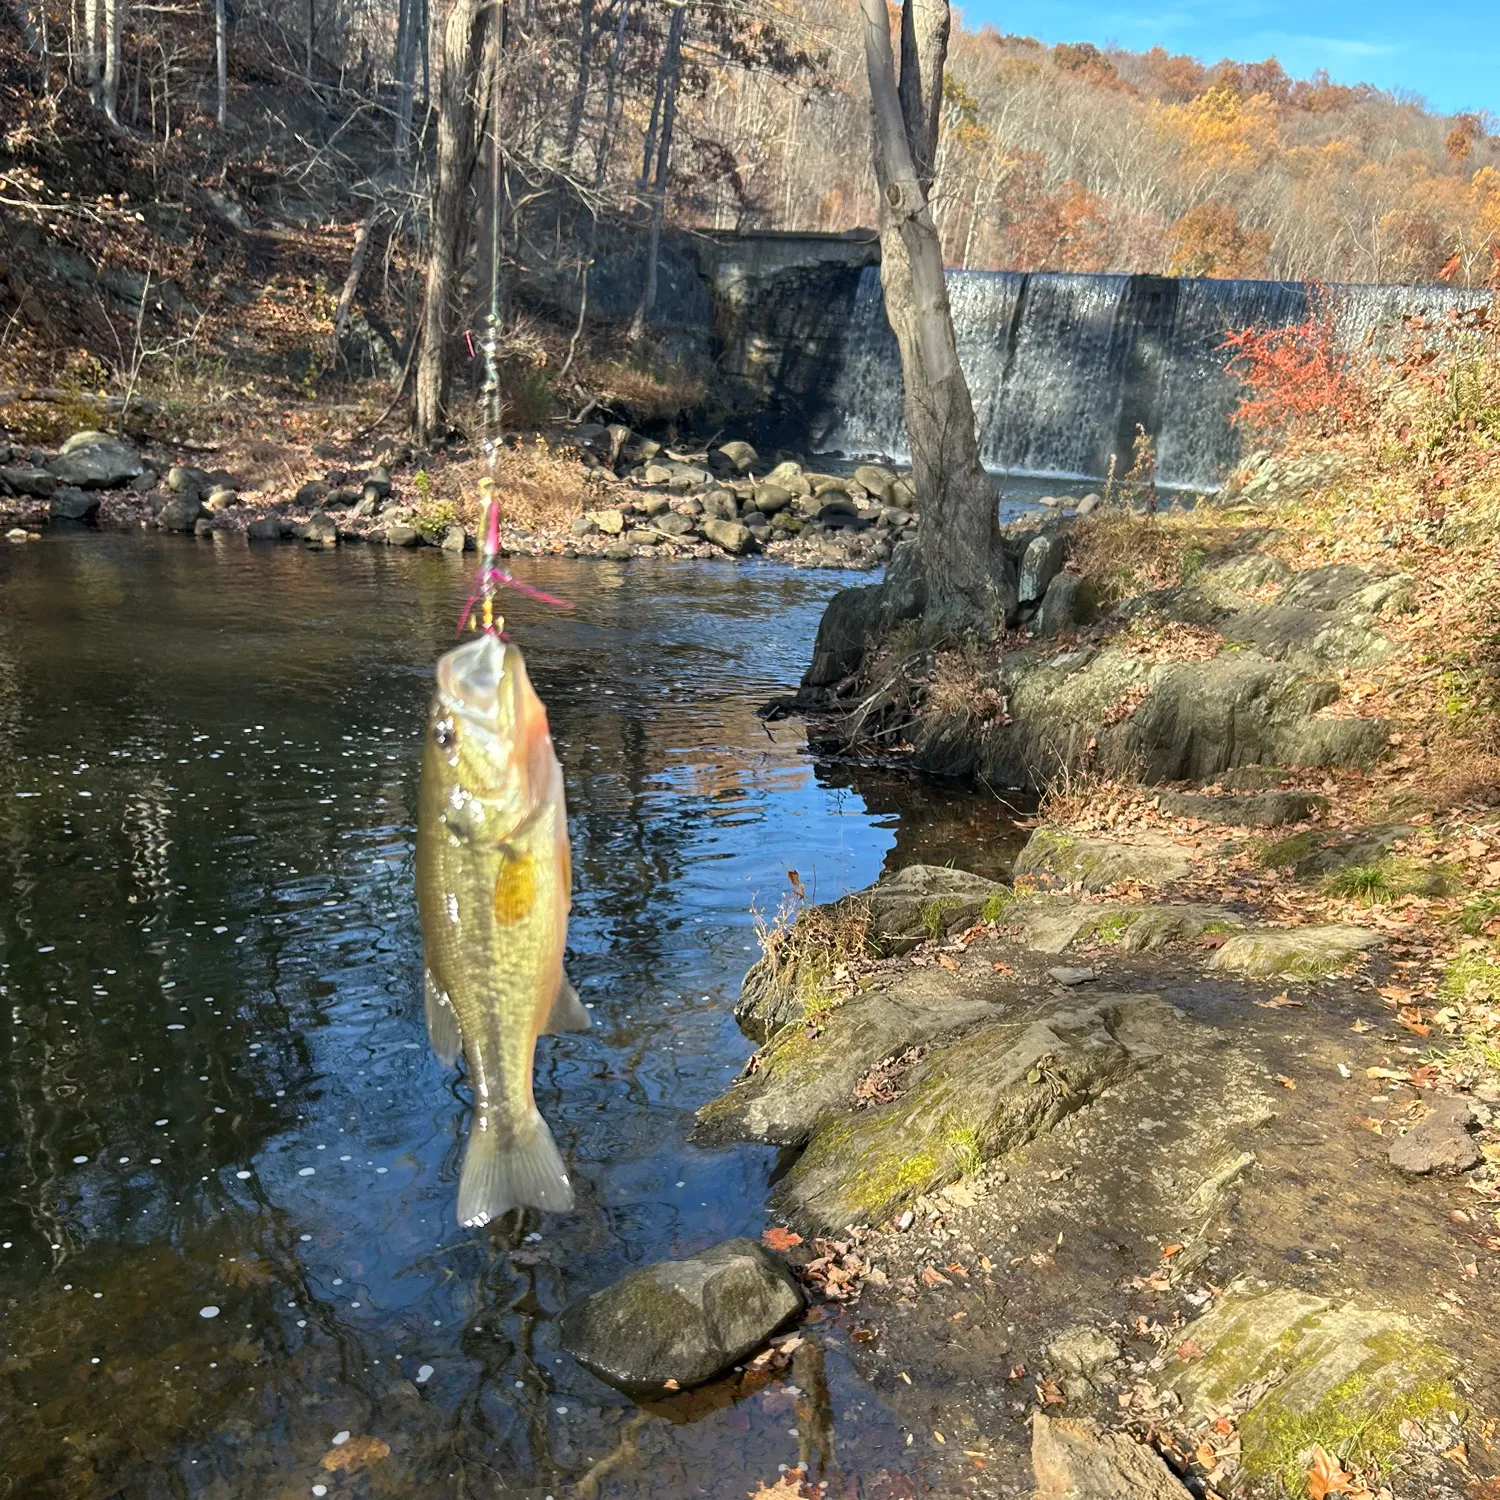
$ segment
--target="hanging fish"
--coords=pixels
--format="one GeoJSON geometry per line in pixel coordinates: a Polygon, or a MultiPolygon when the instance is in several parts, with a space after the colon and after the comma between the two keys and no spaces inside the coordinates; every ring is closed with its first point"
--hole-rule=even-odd
{"type": "Polygon", "coordinates": [[[433,1049],[449,1065],[463,1052],[475,1102],[458,1192],[458,1220],[478,1226],[519,1205],[562,1212],[573,1207],[573,1190],[553,1139],[533,1100],[535,1039],[542,1034],[588,1029],[589,1016],[562,971],[572,876],[563,783],[542,703],[532,687],[519,648],[486,632],[440,658],[422,765],[416,855],[418,901],[424,947],[426,1020],[433,1049]]]}

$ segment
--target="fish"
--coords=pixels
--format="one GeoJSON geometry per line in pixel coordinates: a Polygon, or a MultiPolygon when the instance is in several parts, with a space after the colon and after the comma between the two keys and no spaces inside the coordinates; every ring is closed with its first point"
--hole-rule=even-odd
{"type": "Polygon", "coordinates": [[[438,662],[422,760],[416,846],[416,881],[424,960],[425,1017],[432,1050],[449,1067],[462,1055],[473,1094],[473,1111],[460,1177],[456,1215],[463,1226],[478,1227],[519,1205],[560,1212],[573,1208],[574,1192],[551,1132],[536,1106],[533,1089],[534,1053],[539,1035],[588,1029],[591,1018],[562,970],[571,897],[571,861],[562,770],[553,746],[544,706],[532,686],[519,647],[487,632],[447,652],[438,662]]]}

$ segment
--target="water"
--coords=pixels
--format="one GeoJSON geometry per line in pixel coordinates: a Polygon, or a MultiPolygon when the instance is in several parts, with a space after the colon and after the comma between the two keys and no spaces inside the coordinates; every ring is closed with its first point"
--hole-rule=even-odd
{"type": "MultiPolygon", "coordinates": [[[[1103,478],[1112,460],[1121,475],[1130,468],[1137,423],[1155,439],[1160,480],[1169,487],[1215,488],[1242,454],[1242,435],[1230,424],[1241,390],[1220,349],[1227,331],[1253,325],[1278,326],[1303,322],[1309,311],[1305,283],[1083,274],[950,271],[948,285],[961,361],[969,379],[984,462],[998,472],[1023,478],[1103,478]]],[[[827,399],[809,440],[819,450],[906,457],[902,383],[895,340],[885,319],[878,266],[861,271],[852,317],[827,379],[827,399]]],[[[1490,294],[1452,287],[1352,286],[1334,287],[1340,341],[1352,349],[1413,313],[1434,316],[1487,303],[1490,294]]]]}
{"type": "MultiPolygon", "coordinates": [[[[796,1395],[782,1385],[696,1397],[645,1416],[560,1354],[553,1319],[566,1302],[641,1263],[762,1230],[772,1151],[686,1146],[689,1113],[727,1083],[749,1051],[729,1012],[755,944],[751,905],[773,910],[792,867],[821,900],[874,879],[887,859],[948,858],[995,870],[1005,863],[1005,809],[956,789],[813,766],[793,725],[763,726],[752,708],[797,679],[824,599],[843,579],[768,566],[532,563],[527,578],[578,603],[571,615],[515,600],[512,618],[553,723],[572,811],[576,892],[568,969],[596,1017],[592,1033],[541,1042],[536,1093],[575,1175],[578,1211],[472,1233],[452,1223],[466,1094],[424,1045],[411,856],[418,755],[432,661],[447,646],[468,567],[434,550],[249,548],[172,538],[58,536],[0,553],[0,998],[7,1020],[0,1074],[0,1428],[9,1495],[223,1496],[556,1494],[629,1439],[599,1493],[651,1497],[743,1494],[801,1457],[796,1395]]],[[[846,1330],[834,1318],[808,1331],[825,1362],[836,1451],[829,1493],[909,1494],[922,1475],[896,1423],[845,1362],[846,1330]]]]}

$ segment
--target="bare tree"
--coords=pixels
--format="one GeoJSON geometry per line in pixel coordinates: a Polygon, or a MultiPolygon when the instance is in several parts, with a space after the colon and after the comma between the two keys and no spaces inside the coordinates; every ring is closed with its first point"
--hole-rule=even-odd
{"type": "Polygon", "coordinates": [[[971,396],[957,353],[940,240],[930,206],[950,21],[948,0],[904,0],[901,17],[901,71],[897,80],[885,0],[860,0],[873,123],[873,162],[880,193],[881,272],[887,316],[899,344],[913,477],[923,518],[918,537],[920,567],[926,587],[925,623],[939,631],[995,630],[1016,612],[1016,571],[999,544],[997,487],[981,463],[971,396]]]}
{"type": "MultiPolygon", "coordinates": [[[[682,39],[687,10],[687,0],[672,0],[673,9],[657,87],[657,99],[660,106],[660,136],[655,145],[654,177],[651,183],[651,212],[643,291],[630,328],[629,339],[636,344],[644,338],[658,290],[661,233],[663,225],[672,140],[675,125],[678,83],[681,69],[682,39]]],[[[652,167],[651,154],[657,118],[654,109],[641,182],[644,191],[652,167]]]]}
{"type": "Polygon", "coordinates": [[[217,100],[216,117],[219,129],[224,130],[227,125],[227,57],[228,45],[227,0],[215,0],[215,27],[217,78],[217,100]]]}
{"type": "Polygon", "coordinates": [[[492,6],[479,0],[455,0],[446,23],[438,86],[437,163],[432,198],[423,317],[419,333],[421,344],[416,373],[414,428],[419,441],[429,444],[440,439],[447,430],[451,367],[448,323],[471,228],[463,211],[477,162],[476,97],[481,85],[492,6]]]}
{"type": "Polygon", "coordinates": [[[122,0],[103,0],[104,62],[100,86],[99,104],[111,126],[118,126],[117,105],[119,91],[122,0]]]}

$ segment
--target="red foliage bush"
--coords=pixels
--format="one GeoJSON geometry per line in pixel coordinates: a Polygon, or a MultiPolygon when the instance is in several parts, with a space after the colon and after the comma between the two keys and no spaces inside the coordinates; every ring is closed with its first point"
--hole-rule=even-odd
{"type": "Polygon", "coordinates": [[[1368,400],[1351,354],[1340,346],[1333,307],[1326,287],[1310,287],[1308,319],[1297,325],[1269,328],[1255,326],[1229,332],[1220,348],[1231,353],[1225,367],[1246,386],[1232,420],[1261,432],[1301,432],[1325,437],[1364,416],[1368,400]]]}

